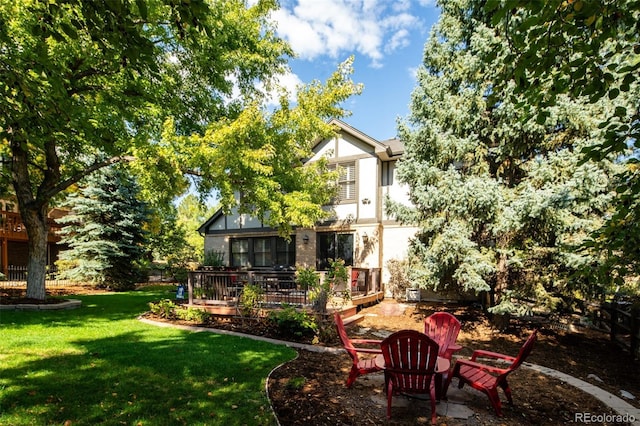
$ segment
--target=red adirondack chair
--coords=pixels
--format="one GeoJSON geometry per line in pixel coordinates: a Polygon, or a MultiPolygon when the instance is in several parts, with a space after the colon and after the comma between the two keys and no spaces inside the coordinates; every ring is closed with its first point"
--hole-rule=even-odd
{"type": "Polygon", "coordinates": [[[519,367],[524,361],[530,353],[537,338],[537,328],[530,336],[521,348],[517,356],[515,357],[493,352],[482,350],[475,350],[470,360],[457,360],[453,372],[450,377],[445,386],[445,390],[453,376],[459,378],[458,388],[462,388],[465,383],[478,390],[482,391],[488,396],[495,411],[498,416],[502,416],[501,403],[497,388],[502,388],[508,400],[509,404],[513,404],[511,390],[507,381],[507,376],[519,367]],[[477,358],[489,358],[511,362],[505,369],[476,362],[477,358]]]}
{"type": "MultiPolygon", "coordinates": [[[[457,338],[460,331],[461,325],[457,318],[449,313],[440,311],[435,313],[424,319],[424,329],[425,334],[432,338],[439,346],[439,356],[451,361],[453,354],[463,348],[456,343],[457,338]]],[[[446,400],[446,389],[442,383],[446,384],[450,374],[450,370],[436,374],[437,397],[442,395],[446,400]]]]}
{"type": "Polygon", "coordinates": [[[430,394],[432,424],[436,424],[436,393],[434,378],[439,347],[437,343],[423,333],[413,330],[402,330],[392,334],[382,341],[382,351],[385,362],[385,380],[387,399],[387,418],[391,419],[391,408],[393,395],[398,393],[419,394],[430,394]]]}
{"type": "Polygon", "coordinates": [[[380,346],[382,340],[366,339],[350,339],[347,334],[340,314],[336,311],[334,318],[338,334],[346,351],[352,359],[353,364],[346,383],[346,387],[351,387],[358,376],[370,373],[380,371],[381,367],[377,366],[375,362],[375,358],[368,358],[360,359],[358,353],[375,354],[382,354],[380,346]],[[373,346],[369,348],[354,346],[358,345],[373,346]]]}
{"type": "Polygon", "coordinates": [[[451,314],[446,312],[437,312],[424,319],[424,333],[433,339],[439,346],[439,356],[451,360],[453,353],[462,349],[462,346],[456,344],[456,340],[460,331],[461,325],[457,318],[451,314]]]}

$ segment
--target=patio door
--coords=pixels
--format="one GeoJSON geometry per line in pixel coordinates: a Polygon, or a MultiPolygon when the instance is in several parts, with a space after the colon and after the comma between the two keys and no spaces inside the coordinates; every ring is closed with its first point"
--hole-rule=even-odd
{"type": "Polygon", "coordinates": [[[326,232],[328,233],[317,233],[317,261],[316,270],[327,270],[330,264],[331,260],[340,259],[344,260],[346,266],[353,266],[354,239],[354,235],[351,233],[326,232]]]}

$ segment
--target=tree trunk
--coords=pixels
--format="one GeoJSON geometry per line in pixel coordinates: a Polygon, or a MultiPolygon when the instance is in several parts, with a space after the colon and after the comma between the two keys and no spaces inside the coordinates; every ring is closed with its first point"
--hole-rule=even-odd
{"type": "Polygon", "coordinates": [[[21,208],[21,212],[22,220],[26,228],[28,236],[28,249],[27,282],[26,297],[35,299],[44,300],[46,296],[45,280],[47,257],[47,238],[48,234],[47,209],[46,205],[36,210],[25,208],[21,208]]]}
{"type": "Polygon", "coordinates": [[[500,303],[502,296],[503,292],[508,289],[508,279],[507,256],[505,253],[500,253],[497,266],[496,283],[494,290],[494,303],[496,304],[500,303]]]}

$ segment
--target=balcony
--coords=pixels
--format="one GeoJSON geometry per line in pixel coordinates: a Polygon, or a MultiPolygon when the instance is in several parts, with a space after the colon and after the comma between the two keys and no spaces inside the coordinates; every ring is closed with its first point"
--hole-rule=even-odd
{"type": "MultiPolygon", "coordinates": [[[[25,225],[22,221],[19,213],[2,211],[0,214],[0,239],[14,241],[27,241],[28,237],[25,225]]],[[[61,226],[55,222],[54,218],[49,218],[48,221],[49,229],[48,242],[58,242],[60,238],[57,233],[61,230],[61,226]]]]}

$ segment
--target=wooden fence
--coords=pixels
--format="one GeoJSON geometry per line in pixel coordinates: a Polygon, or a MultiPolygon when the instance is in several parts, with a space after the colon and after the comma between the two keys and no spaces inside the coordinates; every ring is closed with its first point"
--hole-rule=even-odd
{"type": "Polygon", "coordinates": [[[594,326],[609,333],[611,340],[630,352],[635,359],[640,359],[640,307],[627,302],[607,302],[602,304],[599,308],[594,310],[594,315],[593,322],[594,326]]]}

